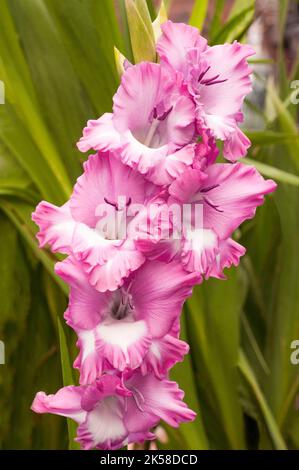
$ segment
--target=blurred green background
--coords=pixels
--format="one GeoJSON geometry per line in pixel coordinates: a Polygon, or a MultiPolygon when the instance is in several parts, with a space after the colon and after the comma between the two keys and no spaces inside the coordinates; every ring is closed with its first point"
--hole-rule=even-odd
{"type": "MultiPolygon", "coordinates": [[[[0,449],[73,449],[74,426],[61,417],[36,415],[29,410],[35,393],[41,389],[51,394],[63,385],[77,380],[77,374],[69,367],[76,354],[74,337],[61,320],[67,301],[67,286],[54,275],[53,266],[57,258],[49,252],[38,249],[35,237],[36,228],[31,221],[31,212],[42,198],[57,204],[65,202],[82,168],[83,155],[74,146],[88,118],[98,118],[104,111],[111,111],[112,97],[119,83],[114,58],[114,45],[130,60],[135,62],[151,56],[153,36],[150,19],[155,20],[160,1],[128,0],[0,0],[0,80],[5,84],[5,104],[0,104],[0,338],[5,344],[5,365],[0,365],[0,449]]],[[[298,1],[206,0],[165,1],[170,19],[188,22],[202,30],[211,45],[235,40],[252,42],[258,53],[252,65],[254,69],[254,91],[245,104],[245,128],[253,143],[247,162],[255,165],[265,176],[274,178],[280,186],[258,211],[255,219],[244,224],[236,234],[237,240],[248,248],[247,253],[238,268],[229,270],[227,281],[210,280],[197,288],[185,307],[182,323],[182,335],[191,344],[191,352],[172,374],[186,392],[186,402],[199,413],[197,420],[174,431],[165,426],[168,442],[157,445],[171,449],[299,449],[299,366],[291,363],[291,342],[299,338],[299,274],[298,251],[299,217],[299,142],[297,126],[299,93],[298,44],[298,1]]]]}

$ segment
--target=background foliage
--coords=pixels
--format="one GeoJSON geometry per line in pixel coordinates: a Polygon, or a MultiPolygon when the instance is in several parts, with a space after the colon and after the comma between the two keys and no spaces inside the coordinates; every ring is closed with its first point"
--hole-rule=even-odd
{"type": "MultiPolygon", "coordinates": [[[[0,79],[5,83],[6,101],[0,108],[0,336],[6,346],[6,364],[0,367],[0,448],[16,449],[75,448],[72,439],[74,426],[58,416],[36,416],[29,410],[35,391],[44,390],[50,393],[78,378],[69,366],[76,354],[73,335],[61,321],[67,298],[67,287],[53,274],[53,264],[58,259],[48,252],[39,250],[35,238],[36,229],[29,216],[41,198],[61,205],[67,198],[85,157],[76,150],[75,144],[87,119],[111,110],[112,98],[119,82],[113,51],[114,45],[130,60],[155,59],[153,21],[156,16],[153,2],[142,0],[0,0],[0,79]]],[[[258,210],[256,219],[243,225],[235,236],[249,249],[239,268],[229,272],[227,281],[210,280],[197,288],[185,307],[183,318],[183,336],[191,344],[191,354],[175,368],[173,375],[185,391],[188,404],[198,412],[198,420],[175,431],[167,428],[169,442],[164,446],[175,449],[299,448],[299,416],[298,411],[299,367],[290,363],[290,343],[299,337],[299,266],[298,262],[299,206],[299,142],[296,121],[297,107],[292,104],[290,82],[299,78],[297,63],[287,72],[283,52],[284,25],[289,2],[280,0],[279,39],[275,80],[261,78],[256,64],[256,79],[261,81],[266,94],[263,107],[247,100],[247,106],[255,119],[262,123],[259,129],[248,133],[254,143],[247,158],[266,176],[274,177],[279,184],[278,191],[258,210]]],[[[254,0],[236,0],[228,15],[223,16],[226,1],[215,0],[209,21],[205,21],[210,1],[196,0],[190,19],[191,24],[205,30],[211,44],[243,39],[256,17],[254,0]]],[[[167,0],[164,8],[172,6],[167,0]]]]}

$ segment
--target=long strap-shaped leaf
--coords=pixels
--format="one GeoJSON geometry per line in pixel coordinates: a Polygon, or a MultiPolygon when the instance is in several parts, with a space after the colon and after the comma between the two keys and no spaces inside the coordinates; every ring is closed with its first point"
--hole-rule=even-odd
{"type": "MultiPolygon", "coordinates": [[[[65,333],[59,317],[57,317],[59,337],[61,358],[62,372],[64,386],[72,385],[73,383],[72,367],[71,366],[67,344],[65,333]]],[[[80,449],[80,445],[75,442],[74,439],[76,435],[76,425],[73,420],[67,419],[69,439],[69,450],[76,450],[80,449]]]]}
{"type": "Polygon", "coordinates": [[[282,436],[275,420],[267,403],[258,383],[256,378],[244,353],[241,350],[240,354],[238,366],[240,371],[254,395],[272,440],[275,450],[286,450],[287,447],[282,436]]]}

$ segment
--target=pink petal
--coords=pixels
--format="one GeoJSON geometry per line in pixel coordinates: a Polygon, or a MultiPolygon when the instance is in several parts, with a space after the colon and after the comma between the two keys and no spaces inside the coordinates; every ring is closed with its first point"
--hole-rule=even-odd
{"type": "Polygon", "coordinates": [[[191,202],[193,198],[197,193],[202,186],[206,186],[207,177],[206,173],[196,169],[191,168],[187,169],[181,177],[176,179],[169,187],[169,193],[171,197],[170,203],[176,200],[183,202],[191,202]]]}
{"type": "Polygon", "coordinates": [[[121,84],[114,98],[113,117],[114,126],[121,136],[122,144],[119,148],[122,161],[144,174],[159,164],[165,156],[188,144],[193,140],[195,128],[195,107],[194,103],[175,73],[169,73],[158,64],[143,62],[129,68],[123,75],[121,84]]]}
{"type": "Polygon", "coordinates": [[[148,62],[143,62],[131,67],[123,74],[121,84],[113,98],[113,111],[114,115],[113,119],[115,128],[121,133],[129,129],[139,135],[139,140],[145,137],[144,130],[147,127],[154,108],[173,88],[173,81],[169,75],[165,73],[159,64],[155,64],[148,62]]]}
{"type": "Polygon", "coordinates": [[[129,274],[139,268],[145,260],[144,255],[137,250],[136,250],[134,242],[127,240],[104,265],[97,264],[93,264],[93,254],[86,254],[82,253],[81,260],[84,264],[84,268],[88,275],[89,281],[99,292],[112,291],[116,290],[120,286],[121,286],[125,278],[129,276],[129,274]]]}
{"type": "Polygon", "coordinates": [[[142,363],[141,368],[142,374],[144,375],[151,371],[159,378],[164,378],[170,368],[174,366],[177,363],[182,361],[184,356],[188,353],[189,349],[188,344],[169,334],[162,338],[153,340],[150,348],[142,363]]]}
{"type": "Polygon", "coordinates": [[[101,376],[103,370],[109,370],[109,365],[105,359],[106,358],[101,358],[101,361],[96,350],[95,335],[95,330],[81,330],[74,328],[78,336],[78,340],[76,344],[80,351],[77,357],[74,362],[73,367],[79,370],[80,374],[80,379],[79,381],[81,385],[86,384],[90,384],[94,382],[97,378],[101,376]]]}
{"type": "Polygon", "coordinates": [[[81,265],[78,261],[73,258],[69,258],[61,262],[57,263],[55,267],[55,271],[70,287],[69,308],[65,315],[68,324],[75,329],[86,330],[90,330],[96,327],[103,317],[103,313],[107,307],[111,299],[111,295],[109,292],[102,294],[95,290],[88,281],[88,278],[81,265]]]}
{"type": "Polygon", "coordinates": [[[128,434],[123,421],[123,408],[119,400],[113,397],[114,398],[101,401],[92,411],[88,413],[85,422],[78,427],[77,434],[77,438],[84,450],[88,450],[94,448],[113,450],[122,447],[125,439],[128,434]]]}
{"type": "Polygon", "coordinates": [[[170,65],[174,69],[183,73],[186,73],[187,65],[187,51],[196,47],[202,53],[207,47],[207,40],[201,36],[197,28],[181,23],[175,23],[168,21],[161,26],[162,34],[157,44],[157,51],[162,62],[170,65]]]}
{"type": "Polygon", "coordinates": [[[230,238],[227,239],[220,241],[219,246],[219,253],[217,256],[216,263],[211,267],[209,272],[209,276],[215,277],[221,279],[226,279],[226,277],[223,273],[224,268],[229,268],[233,265],[238,266],[241,256],[244,256],[246,249],[241,245],[234,240],[230,238]]]}
{"type": "Polygon", "coordinates": [[[218,238],[214,231],[209,229],[200,229],[187,232],[186,237],[183,243],[182,252],[182,262],[185,268],[190,272],[196,272],[204,276],[209,270],[211,265],[214,265],[218,251],[218,238]]]}
{"type": "Polygon", "coordinates": [[[105,205],[105,200],[115,203],[118,202],[119,197],[124,198],[126,202],[131,201],[131,203],[143,204],[148,194],[157,192],[157,188],[149,183],[138,173],[123,164],[118,157],[108,153],[98,153],[89,157],[87,162],[84,163],[84,172],[78,179],[71,197],[70,204],[72,214],[75,219],[91,227],[95,227],[99,217],[96,214],[96,209],[100,204],[105,205]]]}
{"type": "Polygon", "coordinates": [[[50,413],[74,419],[77,423],[82,423],[86,417],[86,413],[81,406],[81,399],[84,391],[84,387],[67,386],[61,389],[54,395],[47,395],[43,392],[38,392],[32,404],[31,409],[37,413],[50,413]]]}
{"type": "Polygon", "coordinates": [[[187,274],[182,267],[180,262],[176,260],[169,263],[164,263],[157,261],[149,261],[142,266],[136,273],[135,278],[130,291],[133,297],[136,313],[140,319],[145,319],[153,338],[160,338],[169,333],[172,325],[181,312],[183,304],[187,297],[191,295],[192,288],[198,280],[197,274],[187,274]]]}
{"type": "MultiPolygon", "coordinates": [[[[139,403],[143,413],[148,413],[154,415],[163,420],[168,424],[174,427],[178,427],[179,424],[183,422],[193,421],[197,415],[193,411],[188,408],[186,404],[182,401],[184,394],[178,387],[177,383],[166,380],[167,379],[161,380],[152,375],[143,376],[140,374],[136,373],[126,382],[126,386],[130,389],[131,387],[136,390],[143,398],[139,403]]],[[[128,427],[130,428],[129,422],[128,427]]]]}
{"type": "Polygon", "coordinates": [[[231,44],[217,45],[209,48],[203,53],[202,57],[211,67],[204,77],[206,81],[219,74],[218,80],[227,80],[210,86],[202,86],[200,89],[200,101],[203,105],[205,115],[226,116],[232,116],[239,112],[242,106],[244,98],[250,93],[252,87],[250,77],[251,71],[246,59],[256,53],[251,47],[235,42],[231,44]]]}
{"type": "Polygon", "coordinates": [[[185,171],[193,162],[195,158],[195,153],[196,151],[195,144],[189,144],[172,154],[165,156],[161,158],[159,163],[156,163],[154,167],[149,171],[147,175],[147,179],[148,179],[157,185],[165,186],[163,185],[169,185],[181,175],[185,172],[185,171]]]}
{"type": "Polygon", "coordinates": [[[223,153],[226,158],[234,163],[238,159],[245,156],[249,147],[251,146],[251,142],[247,136],[236,126],[235,132],[231,133],[225,141],[224,146],[223,153]]]}
{"type": "Polygon", "coordinates": [[[109,324],[101,323],[96,330],[96,347],[98,355],[98,360],[100,363],[102,359],[106,358],[115,369],[122,371],[127,368],[134,369],[140,366],[151,344],[151,337],[148,331],[146,322],[142,320],[136,321],[124,321],[118,320],[109,324]]]}
{"type": "Polygon", "coordinates": [[[42,200],[38,205],[35,211],[32,215],[32,220],[39,226],[40,230],[37,235],[40,247],[43,247],[48,244],[50,245],[53,252],[57,252],[58,251],[67,254],[71,252],[71,246],[73,233],[76,223],[71,214],[68,202],[61,207],[58,207],[42,200]]]}
{"type": "Polygon", "coordinates": [[[265,180],[254,167],[239,163],[234,164],[214,164],[207,168],[206,172],[208,177],[205,183],[205,187],[215,187],[204,195],[208,198],[209,204],[204,204],[204,226],[211,228],[216,232],[221,239],[227,239],[238,226],[247,219],[252,218],[255,214],[257,206],[263,205],[265,195],[274,191],[277,185],[271,180],[265,180]]]}
{"type": "Polygon", "coordinates": [[[113,115],[110,113],[104,113],[99,119],[95,120],[89,120],[86,126],[83,131],[83,135],[77,144],[78,149],[83,152],[85,152],[91,149],[104,151],[118,149],[121,145],[121,137],[114,127],[112,119],[113,115]]]}

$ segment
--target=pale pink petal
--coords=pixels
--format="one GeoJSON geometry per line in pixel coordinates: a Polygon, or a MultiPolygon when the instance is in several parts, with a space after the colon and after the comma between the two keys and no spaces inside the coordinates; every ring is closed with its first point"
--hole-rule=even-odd
{"type": "Polygon", "coordinates": [[[84,384],[93,382],[104,370],[108,370],[112,368],[123,370],[128,367],[134,369],[140,365],[151,344],[151,336],[145,321],[131,316],[122,320],[112,318],[111,313],[115,301],[121,301],[121,294],[108,292],[100,293],[90,285],[80,263],[70,258],[56,265],[56,272],[71,286],[69,306],[65,314],[66,321],[75,331],[78,336],[78,341],[77,345],[81,351],[73,366],[80,370],[80,383],[84,384]]]}
{"type": "Polygon", "coordinates": [[[90,384],[94,382],[97,378],[101,376],[103,370],[109,370],[111,367],[104,358],[99,359],[98,352],[96,351],[95,334],[95,330],[82,330],[74,328],[78,336],[78,340],[76,344],[80,351],[77,357],[74,362],[73,367],[79,370],[80,374],[80,378],[79,380],[80,384],[90,384]]]}
{"type": "Polygon", "coordinates": [[[170,149],[167,144],[161,146],[157,148],[152,148],[145,145],[137,140],[129,130],[124,133],[125,141],[121,150],[121,160],[127,165],[135,169],[142,174],[146,174],[153,168],[158,165],[161,160],[166,157],[170,149]]]}
{"type": "Polygon", "coordinates": [[[115,369],[122,371],[128,368],[135,369],[141,364],[151,344],[151,339],[146,322],[142,320],[137,321],[117,320],[110,323],[101,323],[96,330],[96,347],[98,354],[98,361],[101,362],[102,358],[106,358],[115,369]]]}
{"type": "Polygon", "coordinates": [[[123,407],[117,397],[111,396],[105,400],[98,402],[97,406],[92,411],[88,412],[85,422],[80,425],[77,430],[77,440],[81,445],[83,449],[88,450],[94,448],[112,450],[122,447],[124,441],[127,435],[127,430],[124,423],[123,416],[123,407]]]}
{"type": "Polygon", "coordinates": [[[254,167],[239,163],[234,164],[215,164],[208,167],[206,171],[208,177],[205,182],[205,187],[211,187],[212,189],[203,195],[208,203],[204,203],[203,208],[204,226],[213,229],[222,240],[228,238],[237,227],[247,219],[254,217],[257,207],[264,203],[264,195],[274,191],[277,185],[271,180],[265,180],[254,167]]]}
{"type": "Polygon", "coordinates": [[[149,261],[140,268],[136,273],[135,278],[130,291],[134,300],[134,305],[136,313],[140,319],[144,319],[148,325],[153,338],[159,338],[169,333],[172,325],[181,312],[183,304],[187,297],[191,295],[192,288],[198,280],[197,274],[187,274],[179,261],[175,260],[170,263],[164,263],[157,261],[149,261]]]}
{"type": "Polygon", "coordinates": [[[229,138],[236,130],[236,121],[234,116],[228,115],[225,116],[213,114],[205,114],[204,118],[200,107],[197,113],[197,117],[202,126],[204,126],[212,132],[215,137],[223,141],[229,138]]]}
{"type": "Polygon", "coordinates": [[[170,65],[172,68],[185,74],[187,67],[187,53],[190,49],[197,48],[202,53],[207,47],[207,40],[201,36],[197,28],[181,23],[175,23],[168,21],[161,26],[162,34],[157,44],[157,51],[162,62],[170,65]]]}
{"type": "Polygon", "coordinates": [[[40,247],[43,247],[48,244],[54,253],[58,251],[67,254],[71,252],[71,247],[73,234],[76,222],[72,217],[69,206],[69,203],[64,204],[61,208],[47,202],[43,201],[38,204],[35,211],[32,215],[32,220],[38,225],[40,229],[37,235],[40,247]]]}
{"type": "Polygon", "coordinates": [[[168,263],[173,260],[178,253],[181,247],[181,241],[178,237],[177,239],[169,239],[157,241],[154,241],[150,239],[141,239],[136,242],[136,245],[138,248],[144,255],[147,259],[152,260],[156,260],[168,263]]]}
{"type": "Polygon", "coordinates": [[[233,265],[234,266],[238,266],[241,256],[244,256],[246,249],[241,245],[234,240],[230,238],[220,241],[219,246],[219,253],[217,254],[216,261],[211,267],[209,272],[209,276],[215,277],[221,279],[227,279],[223,272],[224,268],[229,268],[233,265]]]}
{"type": "Polygon", "coordinates": [[[38,392],[36,395],[31,407],[32,410],[37,413],[50,413],[74,419],[76,422],[81,423],[86,419],[86,411],[83,410],[81,406],[81,399],[84,391],[84,387],[68,386],[61,389],[55,394],[51,395],[47,395],[43,392],[38,392]]]}
{"type": "MultiPolygon", "coordinates": [[[[81,261],[88,264],[88,266],[103,265],[115,256],[121,248],[124,243],[124,240],[110,239],[105,238],[106,233],[102,233],[96,229],[91,228],[84,224],[77,224],[74,230],[72,244],[72,250],[76,258],[81,261]]],[[[111,231],[114,231],[114,226],[112,221],[111,224],[111,231]]],[[[113,233],[113,239],[117,234],[113,233]]]]}
{"type": "Polygon", "coordinates": [[[128,129],[134,132],[135,136],[139,141],[143,141],[145,137],[145,133],[154,108],[173,88],[173,79],[169,74],[165,73],[159,64],[155,64],[148,62],[142,62],[130,68],[122,75],[121,84],[113,98],[113,112],[114,114],[113,119],[116,129],[121,133],[128,129]]]}
{"type": "Polygon", "coordinates": [[[145,259],[144,255],[135,248],[135,243],[130,240],[124,241],[124,243],[105,264],[93,264],[93,253],[82,253],[80,258],[84,265],[84,268],[88,275],[89,281],[99,292],[112,291],[116,290],[120,286],[121,286],[125,278],[129,276],[129,274],[139,268],[144,263],[145,259]]]}
{"type": "Polygon", "coordinates": [[[181,259],[184,266],[189,272],[196,272],[204,276],[210,270],[210,266],[214,264],[218,250],[218,238],[214,231],[209,229],[198,229],[196,230],[191,230],[186,233],[186,237],[183,243],[181,259]]]}
{"type": "Polygon", "coordinates": [[[274,191],[277,185],[271,180],[265,180],[254,167],[239,163],[235,164],[214,164],[207,167],[204,173],[199,170],[189,169],[169,187],[169,192],[171,196],[169,203],[173,201],[178,201],[191,203],[193,208],[197,210],[198,214],[201,218],[195,226],[196,229],[202,228],[209,229],[215,232],[221,240],[228,238],[237,227],[244,221],[253,217],[257,207],[263,203],[264,199],[264,195],[274,191]]]}
{"type": "Polygon", "coordinates": [[[153,340],[148,352],[143,361],[141,367],[142,374],[144,375],[151,371],[159,378],[165,377],[169,369],[174,366],[177,362],[181,362],[189,350],[188,344],[169,334],[162,338],[153,340]]]}
{"type": "Polygon", "coordinates": [[[247,136],[236,126],[235,132],[231,133],[225,141],[224,144],[223,153],[226,158],[231,161],[234,162],[240,158],[245,156],[249,147],[251,146],[251,142],[247,136]]]}
{"type": "Polygon", "coordinates": [[[138,395],[141,411],[140,413],[148,413],[154,415],[163,420],[171,426],[176,427],[181,423],[191,421],[195,419],[196,415],[183,401],[184,393],[179,389],[177,384],[166,379],[162,380],[157,379],[155,376],[149,374],[145,376],[136,373],[126,382],[126,386],[134,392],[135,389],[139,393],[135,396],[138,401],[138,395]]]}
{"type": "Polygon", "coordinates": [[[198,192],[200,188],[206,185],[207,178],[207,174],[200,170],[194,169],[187,169],[181,177],[176,179],[169,187],[169,193],[171,197],[170,202],[174,202],[176,200],[183,202],[192,202],[194,197],[198,192]]]}
{"type": "Polygon", "coordinates": [[[108,206],[112,203],[118,203],[120,198],[124,199],[126,203],[142,204],[149,196],[157,193],[157,188],[152,185],[148,182],[138,173],[122,163],[118,157],[108,153],[98,153],[89,157],[87,162],[84,163],[84,172],[78,179],[71,197],[70,206],[73,217],[78,221],[83,223],[91,227],[95,227],[99,217],[96,213],[99,205],[108,206]]]}
{"type": "Polygon", "coordinates": [[[121,136],[114,127],[112,119],[113,115],[110,113],[104,113],[99,119],[95,120],[89,120],[86,126],[83,131],[83,135],[77,144],[78,149],[83,152],[85,152],[91,149],[104,151],[118,149],[121,145],[121,136]]]}
{"type": "Polygon", "coordinates": [[[158,64],[143,62],[130,68],[123,74],[121,84],[114,97],[113,116],[113,123],[115,128],[121,136],[120,156],[123,162],[145,174],[152,168],[159,164],[162,158],[180,148],[192,142],[195,130],[195,104],[174,72],[170,73],[158,64]]]}
{"type": "Polygon", "coordinates": [[[92,287],[88,281],[88,278],[81,265],[78,261],[73,258],[69,258],[61,262],[57,263],[55,267],[55,271],[61,278],[67,282],[70,287],[69,308],[65,314],[66,321],[72,328],[83,330],[91,330],[97,326],[103,317],[103,312],[107,307],[111,299],[111,293],[100,293],[92,287]]]}
{"type": "Polygon", "coordinates": [[[194,161],[196,153],[196,148],[195,144],[190,144],[185,146],[176,152],[172,154],[163,157],[155,165],[148,173],[146,177],[151,181],[157,185],[165,186],[169,185],[181,175],[184,173],[184,172],[194,161]]]}
{"type": "Polygon", "coordinates": [[[213,77],[217,76],[217,80],[214,80],[215,84],[200,86],[199,95],[200,93],[200,101],[203,105],[205,115],[223,116],[232,116],[239,112],[242,106],[244,98],[250,93],[252,87],[250,78],[251,70],[247,62],[247,58],[256,52],[249,46],[235,42],[231,44],[218,45],[208,48],[203,54],[201,58],[209,63],[210,68],[205,75],[201,84],[206,83],[213,82],[213,77]]]}

